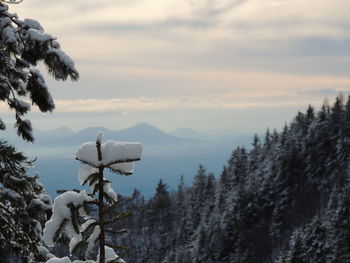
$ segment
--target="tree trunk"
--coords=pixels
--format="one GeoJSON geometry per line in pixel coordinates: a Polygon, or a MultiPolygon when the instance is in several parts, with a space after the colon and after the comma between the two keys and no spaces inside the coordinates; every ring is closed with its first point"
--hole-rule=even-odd
{"type": "MultiPolygon", "coordinates": [[[[100,251],[100,258],[99,263],[105,263],[105,241],[104,220],[104,205],[103,194],[104,190],[103,173],[104,167],[102,166],[103,167],[99,167],[99,191],[98,200],[99,206],[98,204],[99,210],[99,218],[100,234],[99,238],[100,244],[99,253],[100,251]]],[[[102,162],[101,143],[97,140],[96,144],[98,156],[98,160],[102,162]]]]}

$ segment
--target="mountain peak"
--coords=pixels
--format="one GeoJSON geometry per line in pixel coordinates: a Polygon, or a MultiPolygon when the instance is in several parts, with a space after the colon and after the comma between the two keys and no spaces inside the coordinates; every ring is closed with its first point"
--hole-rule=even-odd
{"type": "Polygon", "coordinates": [[[168,134],[148,123],[144,122],[135,125],[128,128],[117,131],[114,134],[117,138],[125,140],[138,140],[144,142],[155,142],[170,141],[174,141],[178,140],[178,138],[174,136],[168,134]]]}
{"type": "Polygon", "coordinates": [[[145,122],[142,122],[128,128],[126,129],[131,129],[146,130],[156,130],[162,132],[161,130],[150,124],[145,122]]]}
{"type": "Polygon", "coordinates": [[[207,136],[206,136],[195,130],[187,128],[180,128],[170,133],[172,135],[180,138],[197,139],[206,139],[207,136]]]}

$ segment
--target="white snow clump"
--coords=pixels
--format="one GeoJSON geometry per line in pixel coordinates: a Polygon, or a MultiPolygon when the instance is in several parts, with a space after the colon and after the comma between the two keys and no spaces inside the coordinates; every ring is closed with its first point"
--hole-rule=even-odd
{"type": "Polygon", "coordinates": [[[63,221],[66,219],[67,223],[65,226],[65,232],[69,238],[71,238],[74,242],[81,237],[75,230],[71,218],[72,218],[71,211],[67,205],[71,204],[75,207],[82,206],[84,202],[93,201],[93,198],[90,197],[83,192],[79,193],[72,191],[68,191],[55,198],[54,203],[53,209],[53,213],[49,221],[46,222],[45,227],[43,233],[43,240],[45,244],[49,247],[54,247],[54,237],[56,233],[60,227],[63,221]]]}
{"type": "Polygon", "coordinates": [[[140,143],[122,142],[109,140],[101,145],[102,161],[99,161],[97,152],[96,143],[92,142],[87,142],[81,145],[78,149],[76,153],[76,157],[77,159],[92,165],[92,166],[97,167],[102,166],[100,165],[106,166],[116,163],[136,161],[141,159],[142,149],[142,144],[140,143]]]}
{"type": "MultiPolygon", "coordinates": [[[[116,260],[117,258],[117,262],[120,263],[127,263],[122,259],[115,253],[113,249],[107,246],[105,246],[105,259],[106,263],[110,262],[108,261],[116,260]]],[[[95,261],[99,262],[100,256],[100,251],[97,256],[97,260],[95,261]]]]}

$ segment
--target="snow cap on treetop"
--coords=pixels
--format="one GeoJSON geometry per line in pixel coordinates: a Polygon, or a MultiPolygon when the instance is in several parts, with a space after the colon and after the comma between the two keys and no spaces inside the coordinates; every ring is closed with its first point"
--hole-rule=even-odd
{"type": "Polygon", "coordinates": [[[117,141],[109,140],[102,144],[102,133],[98,133],[96,142],[87,142],[81,145],[78,149],[76,153],[76,159],[91,166],[96,168],[101,167],[105,167],[109,168],[114,171],[123,174],[133,174],[133,161],[137,161],[141,159],[143,147],[141,143],[135,142],[121,142],[117,141]],[[101,154],[102,160],[98,160],[98,152],[96,143],[100,143],[101,145],[101,154]]]}
{"type": "Polygon", "coordinates": [[[96,138],[96,142],[102,143],[103,135],[104,135],[103,132],[99,131],[101,132],[98,132],[96,138]]]}

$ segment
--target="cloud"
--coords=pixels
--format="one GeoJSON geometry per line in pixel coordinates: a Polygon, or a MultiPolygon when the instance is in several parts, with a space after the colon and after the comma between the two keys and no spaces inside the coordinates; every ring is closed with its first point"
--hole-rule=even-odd
{"type": "Polygon", "coordinates": [[[174,0],[166,1],[138,0],[120,1],[104,0],[100,1],[82,0],[71,1],[65,0],[49,2],[44,0],[23,1],[15,10],[44,19],[45,23],[49,25],[53,24],[67,32],[76,28],[91,26],[103,27],[109,24],[133,29],[132,25],[148,25],[153,26],[158,25],[171,27],[178,25],[188,26],[188,30],[196,29],[196,25],[216,24],[215,30],[211,32],[212,36],[225,34],[229,37],[241,39],[257,38],[258,39],[271,38],[275,39],[291,36],[303,37],[308,36],[319,36],[340,37],[349,35],[346,25],[349,21],[348,15],[350,8],[347,0],[336,0],[332,1],[324,0],[313,1],[293,0],[268,0],[264,1],[258,0],[174,0]],[[43,9],[47,10],[39,15],[37,11],[43,9]]]}
{"type": "MultiPolygon", "coordinates": [[[[346,93],[350,92],[350,77],[318,76],[308,76],[302,75],[232,71],[194,71],[158,69],[131,68],[122,70],[118,74],[110,87],[106,87],[107,80],[86,79],[82,84],[95,82],[95,90],[82,85],[73,89],[68,87],[62,90],[62,96],[55,96],[56,112],[60,113],[81,112],[156,112],[180,110],[196,110],[211,109],[215,110],[232,109],[250,109],[258,107],[263,108],[275,107],[298,106],[306,105],[311,103],[317,105],[327,96],[335,96],[341,92],[346,93]],[[98,86],[103,89],[102,95],[98,96],[93,95],[98,91],[98,86]],[[127,80],[135,78],[133,85],[127,80]],[[121,76],[125,76],[125,81],[121,80],[121,76]],[[145,87],[144,82],[148,83],[149,87],[145,87]],[[103,86],[98,83],[104,81],[103,86]],[[170,86],[169,78],[172,82],[170,86]],[[164,84],[160,86],[160,81],[164,84]]],[[[1,111],[6,112],[7,104],[2,104],[1,111]]],[[[106,76],[113,75],[113,72],[105,72],[106,76]]],[[[37,112],[36,106],[32,110],[37,112]]],[[[57,93],[58,89],[53,91],[57,93]]]]}
{"type": "Polygon", "coordinates": [[[215,23],[211,21],[206,21],[198,19],[184,19],[170,18],[162,21],[150,22],[143,22],[134,23],[136,22],[125,23],[111,22],[113,23],[88,24],[81,27],[81,30],[85,32],[93,32],[99,35],[102,34],[108,34],[112,33],[119,34],[139,34],[146,35],[153,34],[161,35],[159,34],[169,33],[169,30],[175,30],[180,28],[189,30],[203,30],[215,26],[215,23]]]}
{"type": "Polygon", "coordinates": [[[155,112],[183,110],[199,110],[210,109],[217,110],[240,109],[244,109],[260,107],[265,108],[299,106],[303,105],[298,101],[266,101],[244,102],[229,100],[224,100],[220,97],[212,98],[191,98],[185,100],[181,98],[170,99],[168,98],[156,99],[144,98],[122,99],[96,99],[74,100],[56,100],[56,113],[87,112],[107,112],[111,111],[118,112],[121,114],[126,115],[130,112],[155,112]]]}
{"type": "MultiPolygon", "coordinates": [[[[58,1],[30,0],[12,8],[26,16],[38,18],[50,32],[58,36],[60,40],[65,42],[79,56],[86,58],[92,55],[86,49],[80,50],[84,44],[91,48],[88,42],[93,42],[96,49],[96,40],[104,41],[103,46],[109,52],[121,43],[128,42],[129,49],[142,48],[138,52],[145,54],[156,53],[160,49],[152,49],[154,42],[165,42],[172,43],[184,52],[189,48],[196,47],[204,52],[208,52],[219,49],[225,43],[237,51],[235,55],[243,53],[242,57],[248,54],[270,55],[276,52],[279,56],[302,55],[348,55],[347,46],[350,35],[348,30],[350,6],[347,0],[320,0],[316,1],[290,0],[180,0],[161,1],[147,0],[122,0],[118,1],[108,0],[93,1],[89,0],[80,0],[72,1],[64,0],[58,1]]],[[[195,54],[194,48],[190,51],[195,54]]],[[[169,48],[170,53],[174,50],[169,48]]]]}
{"type": "Polygon", "coordinates": [[[101,0],[97,2],[90,0],[62,1],[32,0],[13,7],[20,16],[37,18],[45,27],[49,33],[58,36],[64,50],[74,58],[81,75],[81,81],[76,84],[58,83],[48,80],[60,111],[74,111],[139,110],[143,109],[158,110],[166,108],[187,107],[191,104],[195,107],[238,107],[260,105],[264,106],[269,99],[272,105],[279,100],[285,103],[295,103],[319,99],[322,94],[314,91],[319,90],[348,90],[350,83],[347,77],[350,64],[349,44],[350,36],[348,31],[350,6],[347,0],[320,0],[316,1],[294,0],[168,0],[101,0]],[[89,107],[90,103],[96,106],[95,110],[89,107]],[[189,103],[183,103],[183,97],[187,99],[189,103]]]}

